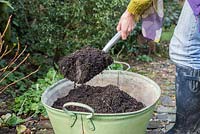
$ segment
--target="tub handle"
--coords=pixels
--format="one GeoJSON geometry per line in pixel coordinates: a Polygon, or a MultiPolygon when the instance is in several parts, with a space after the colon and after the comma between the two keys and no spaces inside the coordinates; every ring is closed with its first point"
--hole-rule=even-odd
{"type": "Polygon", "coordinates": [[[93,123],[92,119],[94,115],[94,109],[91,107],[85,104],[76,102],[68,102],[63,105],[63,110],[73,118],[70,119],[72,119],[71,123],[71,127],[73,127],[77,119],[77,115],[71,111],[67,110],[67,108],[65,107],[70,106],[75,106],[84,108],[91,112],[90,114],[86,116],[87,120],[87,123],[90,130],[93,131],[95,130],[95,127],[93,123]]]}
{"type": "Polygon", "coordinates": [[[75,114],[73,112],[66,109],[67,106],[75,106],[84,108],[91,112],[90,115],[86,116],[87,119],[91,119],[94,115],[94,109],[91,107],[85,104],[76,102],[67,102],[69,103],[65,103],[63,106],[63,110],[69,114],[70,115],[74,116],[75,114]]]}

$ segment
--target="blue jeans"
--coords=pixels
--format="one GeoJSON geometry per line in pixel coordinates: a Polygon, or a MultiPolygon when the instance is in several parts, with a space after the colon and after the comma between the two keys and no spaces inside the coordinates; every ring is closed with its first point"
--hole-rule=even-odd
{"type": "Polygon", "coordinates": [[[169,52],[171,60],[176,64],[180,66],[184,66],[193,68],[194,69],[200,69],[200,25],[199,27],[200,21],[200,17],[195,17],[191,8],[187,0],[186,1],[183,7],[178,23],[175,29],[173,37],[172,37],[169,49],[169,52]]]}

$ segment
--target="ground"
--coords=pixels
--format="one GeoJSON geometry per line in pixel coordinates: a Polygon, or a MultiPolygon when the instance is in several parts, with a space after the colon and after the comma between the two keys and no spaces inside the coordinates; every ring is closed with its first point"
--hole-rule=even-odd
{"type": "Polygon", "coordinates": [[[140,64],[132,67],[141,74],[145,75],[150,78],[154,80],[160,87],[162,91],[162,94],[159,102],[156,108],[153,116],[148,127],[147,133],[150,134],[161,134],[165,132],[171,128],[174,124],[175,120],[175,75],[175,66],[169,61],[171,60],[160,60],[147,64],[140,64]]]}
{"type": "MultiPolygon", "coordinates": [[[[147,134],[161,134],[165,132],[173,126],[175,119],[175,89],[174,82],[175,76],[174,78],[175,72],[175,66],[167,59],[158,59],[154,61],[149,63],[145,63],[143,62],[131,64],[131,70],[146,76],[152,79],[161,87],[162,93],[160,100],[156,108],[153,116],[148,127],[147,134]]],[[[37,118],[36,120],[27,121],[25,125],[30,129],[27,132],[27,134],[31,133],[30,132],[30,131],[34,132],[36,134],[54,134],[52,128],[52,127],[48,119],[40,119],[40,121],[39,122],[37,118]]],[[[9,132],[6,134],[14,134],[9,132]]]]}

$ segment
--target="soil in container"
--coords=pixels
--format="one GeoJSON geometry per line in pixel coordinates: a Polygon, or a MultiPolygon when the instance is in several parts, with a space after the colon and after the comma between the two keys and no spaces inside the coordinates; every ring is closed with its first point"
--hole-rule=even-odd
{"type": "Polygon", "coordinates": [[[59,62],[59,67],[63,75],[68,79],[77,83],[81,83],[80,84],[84,83],[88,81],[101,72],[105,69],[111,64],[113,63],[113,61],[112,57],[108,54],[98,49],[89,47],[86,47],[73,53],[68,56],[63,57],[59,62]]]}
{"type": "MultiPolygon", "coordinates": [[[[117,86],[109,85],[105,87],[95,87],[87,85],[82,85],[70,91],[68,95],[66,97],[60,98],[56,101],[54,102],[53,107],[58,109],[62,109],[63,104],[65,104],[67,102],[77,102],[86,104],[94,108],[96,114],[97,113],[120,113],[131,112],[139,110],[145,107],[145,105],[143,103],[139,102],[135,99],[123,91],[118,88],[117,86]]],[[[68,108],[69,110],[74,111],[87,112],[86,110],[79,107],[69,106],[68,108]]]]}

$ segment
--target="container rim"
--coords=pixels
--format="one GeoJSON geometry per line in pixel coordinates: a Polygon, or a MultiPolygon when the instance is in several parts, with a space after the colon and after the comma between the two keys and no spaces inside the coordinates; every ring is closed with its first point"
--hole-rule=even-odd
{"type": "MultiPolygon", "coordinates": [[[[94,111],[94,116],[122,116],[138,114],[142,113],[146,111],[148,111],[157,104],[161,96],[161,90],[157,83],[154,82],[154,81],[147,77],[136,73],[132,72],[117,70],[106,70],[102,72],[111,72],[113,73],[118,72],[116,73],[120,72],[128,74],[135,74],[133,75],[138,76],[143,79],[146,80],[152,84],[157,88],[159,95],[159,96],[154,103],[150,105],[145,107],[140,110],[132,112],[118,113],[95,113],[94,111]]],[[[64,110],[54,108],[50,106],[45,103],[44,104],[43,98],[45,97],[43,97],[47,92],[49,90],[53,89],[53,87],[55,87],[61,83],[65,82],[69,81],[68,80],[64,78],[65,79],[62,79],[52,85],[46,89],[43,93],[41,97],[41,101],[44,106],[45,107],[46,107],[54,111],[60,112],[64,113],[64,110]]],[[[71,111],[76,114],[88,115],[91,113],[89,112],[83,112],[71,111]]]]}

